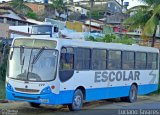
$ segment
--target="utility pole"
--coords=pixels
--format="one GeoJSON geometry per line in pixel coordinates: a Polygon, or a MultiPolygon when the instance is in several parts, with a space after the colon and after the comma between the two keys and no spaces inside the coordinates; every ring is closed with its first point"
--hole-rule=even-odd
{"type": "Polygon", "coordinates": [[[120,21],[120,37],[122,40],[122,36],[123,32],[122,33],[123,29],[123,24],[122,26],[123,20],[123,1],[125,0],[121,0],[121,16],[122,14],[120,21]]]}
{"type": "Polygon", "coordinates": [[[91,23],[92,15],[91,17],[92,13],[92,9],[94,2],[94,0],[90,0],[90,12],[89,19],[90,17],[89,29],[90,34],[91,32],[91,23]]]}
{"type": "Polygon", "coordinates": [[[106,3],[105,14],[104,13],[105,21],[105,27],[107,24],[108,19],[107,21],[108,16],[107,18],[107,16],[108,4],[109,3],[106,3]]]}

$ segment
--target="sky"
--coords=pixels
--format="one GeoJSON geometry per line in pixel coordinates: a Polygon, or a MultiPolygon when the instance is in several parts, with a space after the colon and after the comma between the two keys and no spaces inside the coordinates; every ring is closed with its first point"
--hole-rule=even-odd
{"type": "MultiPolygon", "coordinates": [[[[143,4],[140,2],[137,1],[139,0],[124,0],[124,2],[129,2],[129,8],[135,6],[143,4]]],[[[122,0],[119,0],[120,1],[122,0]]],[[[117,0],[117,1],[118,1],[118,0],[117,0]]]]}
{"type": "Polygon", "coordinates": [[[0,0],[0,2],[5,1],[11,1],[9,0],[0,0]]]}
{"type": "MultiPolygon", "coordinates": [[[[124,2],[129,2],[129,8],[134,6],[142,4],[143,3],[138,2],[138,0],[124,0],[124,2]]],[[[9,0],[0,0],[0,2],[3,1],[11,1],[9,0]]],[[[78,0],[73,0],[76,1],[80,1],[78,0]]],[[[118,0],[116,1],[120,1],[122,0],[118,0]]],[[[35,0],[37,1],[39,0],[35,0]]]]}

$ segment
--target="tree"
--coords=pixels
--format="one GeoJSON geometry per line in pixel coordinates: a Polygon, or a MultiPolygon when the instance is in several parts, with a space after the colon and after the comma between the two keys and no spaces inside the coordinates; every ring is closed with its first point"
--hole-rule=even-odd
{"type": "Polygon", "coordinates": [[[92,9],[94,4],[94,0],[90,0],[90,7],[89,20],[90,18],[89,30],[91,33],[91,24],[92,14],[91,16],[92,12],[92,9]]]}
{"type": "Polygon", "coordinates": [[[113,34],[106,34],[104,37],[96,38],[92,36],[87,37],[86,40],[89,41],[101,42],[110,43],[120,43],[130,45],[134,44],[136,42],[131,38],[130,38],[126,35],[122,36],[122,39],[121,39],[117,36],[113,34]]]}
{"type": "Polygon", "coordinates": [[[36,13],[29,11],[26,15],[27,17],[33,19],[37,19],[37,17],[36,13]]]}
{"type": "Polygon", "coordinates": [[[12,0],[10,3],[11,7],[12,7],[19,13],[23,15],[25,15],[29,12],[32,12],[32,9],[28,7],[28,6],[23,3],[25,3],[24,0],[12,0]]]}
{"type": "Polygon", "coordinates": [[[150,36],[151,34],[152,38],[152,42],[151,46],[154,47],[154,46],[156,35],[157,25],[158,27],[160,16],[160,0],[138,0],[140,1],[145,4],[143,5],[141,5],[133,7],[129,9],[128,13],[133,13],[133,15],[129,17],[129,18],[124,21],[124,24],[128,24],[130,25],[129,29],[133,29],[138,28],[140,27],[142,30],[142,37],[150,36]]]}
{"type": "MultiPolygon", "coordinates": [[[[91,15],[92,18],[97,20],[104,17],[103,16],[102,13],[101,15],[102,10],[92,10],[91,15]]],[[[87,12],[87,17],[89,17],[90,13],[91,12],[87,12]]]]}
{"type": "Polygon", "coordinates": [[[78,11],[71,13],[68,18],[70,20],[76,20],[77,21],[81,19],[81,13],[78,11]]]}
{"type": "Polygon", "coordinates": [[[59,15],[59,18],[60,16],[64,11],[66,8],[66,2],[65,2],[62,0],[51,0],[52,4],[50,6],[55,9],[55,13],[56,11],[59,15]]]}

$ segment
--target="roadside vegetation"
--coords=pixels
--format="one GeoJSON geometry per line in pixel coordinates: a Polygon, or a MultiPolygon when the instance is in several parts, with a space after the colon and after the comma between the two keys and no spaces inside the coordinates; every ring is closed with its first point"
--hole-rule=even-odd
{"type": "Polygon", "coordinates": [[[25,6],[25,1],[23,0],[13,0],[9,2],[10,6],[17,12],[21,15],[23,16],[27,16],[29,18],[33,18],[31,17],[33,16],[30,17],[30,15],[28,15],[28,13],[31,14],[29,13],[33,12],[31,8],[26,5],[25,6]]]}
{"type": "Polygon", "coordinates": [[[0,81],[0,99],[5,99],[5,83],[2,81],[0,81]]]}
{"type": "Polygon", "coordinates": [[[7,62],[9,50],[9,46],[7,45],[4,47],[1,43],[0,46],[0,52],[1,50],[0,55],[0,59],[1,63],[0,64],[0,99],[5,99],[5,80],[6,74],[7,62]]]}
{"type": "Polygon", "coordinates": [[[0,66],[0,99],[5,99],[5,83],[6,71],[6,67],[7,63],[6,58],[0,66]]]}
{"type": "Polygon", "coordinates": [[[85,39],[89,41],[101,42],[110,43],[110,42],[115,43],[120,43],[124,44],[131,45],[136,43],[135,40],[134,40],[131,38],[130,38],[126,35],[120,37],[116,35],[112,34],[106,34],[104,37],[100,38],[95,38],[91,36],[85,39]]]}

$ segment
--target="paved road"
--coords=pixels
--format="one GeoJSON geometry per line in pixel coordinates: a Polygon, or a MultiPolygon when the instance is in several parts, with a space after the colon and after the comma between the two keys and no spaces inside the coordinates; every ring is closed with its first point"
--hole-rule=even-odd
{"type": "Polygon", "coordinates": [[[30,104],[19,102],[13,102],[0,104],[0,114],[2,114],[6,115],[6,113],[8,113],[7,115],[23,115],[21,114],[30,115],[36,115],[34,114],[41,115],[82,115],[123,115],[127,115],[125,114],[132,115],[140,115],[138,114],[145,115],[160,115],[160,95],[158,96],[144,96],[138,97],[138,101],[136,103],[132,103],[122,102],[118,99],[110,100],[106,100],[90,102],[84,104],[83,110],[76,112],[70,112],[67,107],[63,106],[47,106],[43,105],[39,108],[33,108],[28,105],[30,104]]]}

